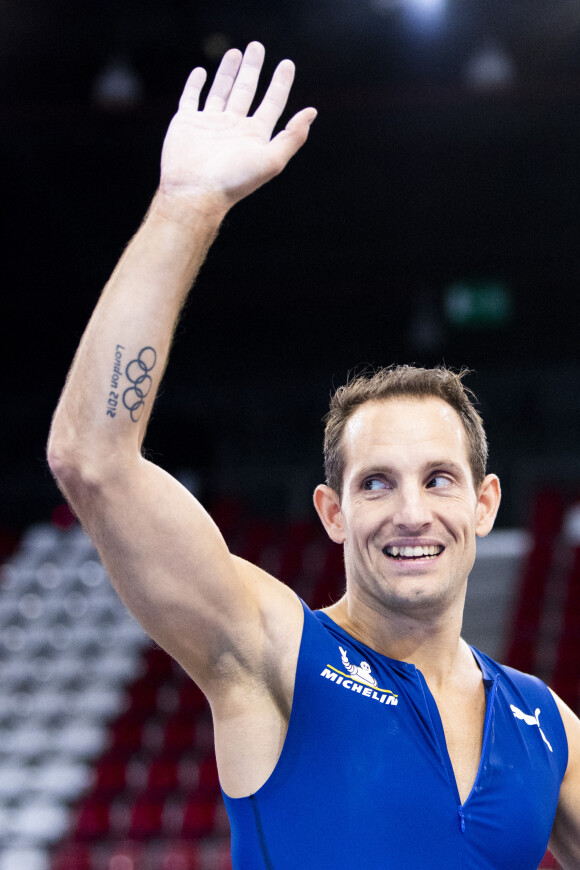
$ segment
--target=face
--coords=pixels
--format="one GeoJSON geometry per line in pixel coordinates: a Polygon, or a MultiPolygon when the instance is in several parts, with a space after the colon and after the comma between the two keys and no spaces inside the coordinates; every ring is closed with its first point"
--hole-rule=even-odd
{"type": "Polygon", "coordinates": [[[484,535],[491,529],[499,501],[499,481],[490,474],[476,493],[469,463],[467,436],[457,412],[444,401],[434,397],[425,399],[401,398],[363,404],[349,420],[343,435],[345,462],[342,501],[330,489],[320,494],[316,504],[332,540],[343,542],[349,594],[366,603],[375,611],[440,612],[452,606],[463,606],[467,578],[475,559],[475,535],[484,535]]]}

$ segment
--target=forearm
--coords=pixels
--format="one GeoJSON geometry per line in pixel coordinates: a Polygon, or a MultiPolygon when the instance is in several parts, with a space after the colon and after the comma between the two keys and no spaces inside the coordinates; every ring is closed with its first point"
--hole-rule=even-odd
{"type": "Polygon", "coordinates": [[[202,204],[196,209],[190,202],[186,211],[158,194],[139,230],[127,248],[105,288],[83,336],[53,420],[48,455],[52,470],[63,485],[68,474],[81,468],[88,477],[104,473],[112,462],[138,453],[166,363],[176,322],[184,302],[219,226],[221,215],[202,204]]]}
{"type": "Polygon", "coordinates": [[[262,102],[251,117],[247,115],[255,93],[264,55],[263,46],[251,42],[243,56],[235,48],[225,53],[202,111],[199,107],[200,92],[205,80],[205,70],[194,68],[180,98],[179,109],[168,128],[162,149],[160,187],[144,223],[125,252],[106,287],[81,342],[53,421],[48,452],[50,466],[70,501],[75,502],[73,494],[91,491],[91,483],[114,480],[127,463],[137,459],[151,409],[167,360],[174,328],[184,301],[223,218],[230,207],[279,173],[305,141],[315,112],[307,108],[296,114],[279,134],[271,136],[285,106],[294,75],[293,63],[283,60],[276,69],[262,102]]]}

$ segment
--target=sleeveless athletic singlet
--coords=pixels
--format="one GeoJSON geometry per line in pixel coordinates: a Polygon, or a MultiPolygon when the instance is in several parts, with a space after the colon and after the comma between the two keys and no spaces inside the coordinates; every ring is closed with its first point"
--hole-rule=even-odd
{"type": "Polygon", "coordinates": [[[232,859],[235,870],[450,870],[535,870],[542,859],[551,831],[568,754],[565,730],[556,705],[547,687],[538,679],[499,665],[472,647],[483,676],[487,700],[481,761],[472,791],[461,806],[437,706],[420,671],[415,666],[384,657],[352,638],[327,616],[304,607],[304,622],[290,723],[281,756],[270,778],[253,796],[235,799],[224,795],[232,830],[232,859]]]}

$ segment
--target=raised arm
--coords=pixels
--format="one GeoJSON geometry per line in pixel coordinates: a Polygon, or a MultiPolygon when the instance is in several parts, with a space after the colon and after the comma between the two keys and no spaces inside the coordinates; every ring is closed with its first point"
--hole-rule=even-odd
{"type": "Polygon", "coordinates": [[[259,649],[270,649],[263,637],[264,612],[281,618],[280,643],[285,639],[284,620],[296,621],[296,609],[287,605],[287,589],[262,572],[231,556],[217,528],[198,503],[175,480],[141,456],[141,446],[154,399],[165,367],[175,324],[185,299],[225,214],[234,204],[280,172],[305,141],[316,111],[303,109],[273,138],[273,130],[285,107],[294,76],[294,65],[286,59],[279,64],[260,105],[252,116],[247,115],[256,92],[265,49],[258,43],[251,43],[244,53],[232,49],[225,54],[202,110],[198,106],[206,75],[200,67],[192,71],[164,141],[159,188],[141,228],[128,246],[101,297],[80,344],[54,417],[48,448],[49,463],[58,484],[96,544],[120,595],[153,637],[179,660],[207,691],[242,668],[260,668],[259,649]]]}

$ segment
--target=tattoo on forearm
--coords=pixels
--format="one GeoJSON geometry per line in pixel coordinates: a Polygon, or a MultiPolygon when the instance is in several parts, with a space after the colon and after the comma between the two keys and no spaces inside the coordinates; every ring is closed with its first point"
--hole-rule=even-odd
{"type": "Polygon", "coordinates": [[[111,375],[110,391],[107,402],[107,416],[114,418],[116,415],[116,410],[119,398],[118,388],[119,380],[121,376],[121,372],[122,352],[125,348],[117,343],[115,354],[115,358],[112,377],[111,375]]]}
{"type": "Polygon", "coordinates": [[[155,349],[150,346],[145,346],[140,351],[137,357],[129,362],[125,370],[125,374],[131,385],[123,392],[122,399],[123,405],[129,411],[132,422],[138,422],[142,414],[146,398],[150,391],[153,383],[150,373],[156,365],[157,355],[155,349]]]}

